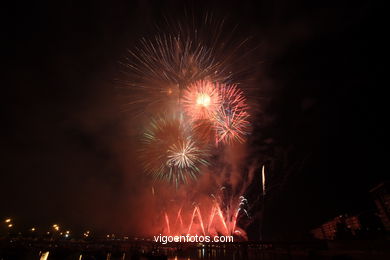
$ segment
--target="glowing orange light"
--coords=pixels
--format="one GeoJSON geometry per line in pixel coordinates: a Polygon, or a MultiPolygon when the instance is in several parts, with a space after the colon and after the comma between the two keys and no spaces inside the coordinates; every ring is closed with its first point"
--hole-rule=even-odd
{"type": "Polygon", "coordinates": [[[197,81],[189,86],[183,93],[183,104],[187,115],[194,121],[201,119],[205,119],[212,120],[215,114],[218,110],[221,103],[221,99],[218,90],[219,84],[207,81],[197,81]]]}
{"type": "Polygon", "coordinates": [[[56,224],[55,224],[52,226],[53,228],[54,229],[57,231],[59,231],[60,227],[56,224]]]}
{"type": "Polygon", "coordinates": [[[197,105],[204,106],[204,107],[208,107],[210,104],[210,96],[207,94],[199,94],[196,101],[197,105]]]}

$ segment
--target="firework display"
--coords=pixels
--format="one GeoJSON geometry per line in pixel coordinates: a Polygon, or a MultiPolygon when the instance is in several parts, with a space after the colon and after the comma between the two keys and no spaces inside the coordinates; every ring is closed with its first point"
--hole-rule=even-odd
{"type": "Polygon", "coordinates": [[[157,179],[164,179],[177,185],[184,183],[188,183],[189,178],[194,180],[200,171],[198,165],[207,165],[207,147],[221,143],[230,144],[236,142],[245,142],[245,137],[248,133],[249,125],[247,107],[242,91],[238,89],[235,85],[228,85],[206,81],[199,81],[190,85],[184,92],[183,99],[177,99],[177,112],[165,116],[152,119],[149,128],[147,128],[143,136],[143,145],[142,154],[145,171],[153,176],[157,179]]]}
{"type": "MultiPolygon", "coordinates": [[[[171,184],[176,189],[191,189],[200,177],[206,173],[213,179],[220,175],[221,170],[214,167],[216,154],[229,149],[236,143],[245,143],[247,136],[250,132],[250,120],[249,108],[244,92],[235,80],[233,62],[240,59],[236,54],[242,43],[232,48],[226,41],[220,41],[219,36],[220,24],[217,23],[217,30],[210,29],[212,38],[208,32],[204,38],[200,30],[190,27],[179,27],[176,33],[160,33],[150,39],[143,39],[129,54],[125,64],[126,72],[130,79],[125,81],[127,88],[132,92],[127,104],[138,108],[139,113],[147,117],[146,123],[142,131],[140,157],[144,172],[155,180],[171,184]]],[[[248,216],[246,201],[243,190],[228,195],[214,191],[201,205],[188,198],[182,199],[185,203],[178,207],[166,207],[160,211],[164,234],[215,234],[234,235],[245,237],[245,231],[238,227],[237,222],[241,216],[248,216]]],[[[206,17],[205,26],[213,22],[206,17]]],[[[152,188],[154,198],[156,193],[154,188],[152,188]]]]}

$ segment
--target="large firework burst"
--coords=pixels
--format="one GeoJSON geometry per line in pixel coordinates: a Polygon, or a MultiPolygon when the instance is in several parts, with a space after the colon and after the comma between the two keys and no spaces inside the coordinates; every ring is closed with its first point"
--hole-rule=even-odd
{"type": "Polygon", "coordinates": [[[142,38],[134,48],[128,51],[128,55],[122,63],[124,76],[120,80],[125,90],[130,91],[127,102],[129,109],[141,112],[147,110],[154,111],[163,109],[168,112],[176,109],[175,105],[182,96],[185,89],[195,82],[202,80],[225,83],[234,81],[235,77],[243,77],[248,71],[248,66],[237,66],[246,55],[237,52],[248,45],[248,39],[242,39],[233,35],[236,28],[227,26],[224,20],[214,19],[212,15],[206,14],[199,19],[188,19],[185,24],[174,22],[167,22],[164,30],[159,29],[155,36],[150,38],[142,38]]]}
{"type": "Polygon", "coordinates": [[[131,80],[125,80],[125,85],[131,92],[131,99],[128,104],[135,105],[139,105],[144,109],[154,110],[163,108],[167,110],[170,109],[172,103],[176,103],[180,98],[184,89],[192,83],[196,81],[205,79],[222,80],[226,80],[229,74],[225,71],[221,70],[221,62],[216,61],[214,51],[212,47],[208,47],[200,40],[196,41],[188,36],[184,35],[179,32],[178,34],[166,34],[156,35],[152,40],[142,39],[139,45],[133,51],[129,51],[129,56],[124,64],[129,69],[127,73],[131,80]]]}
{"type": "Polygon", "coordinates": [[[200,167],[208,165],[207,158],[208,156],[207,149],[192,138],[190,129],[186,127],[179,116],[162,116],[152,119],[142,138],[143,146],[141,150],[141,155],[145,171],[156,179],[164,180],[174,184],[177,186],[182,183],[187,183],[192,179],[196,179],[200,171],[200,167]]]}

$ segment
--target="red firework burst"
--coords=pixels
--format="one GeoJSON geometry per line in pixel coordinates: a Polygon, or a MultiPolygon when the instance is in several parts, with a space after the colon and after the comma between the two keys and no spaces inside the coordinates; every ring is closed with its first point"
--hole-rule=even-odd
{"type": "Polygon", "coordinates": [[[249,127],[250,125],[248,120],[249,114],[245,111],[240,111],[222,108],[218,114],[215,121],[216,135],[216,143],[222,142],[226,144],[230,144],[236,141],[242,143],[245,141],[245,137],[249,132],[249,127]]]}
{"type": "Polygon", "coordinates": [[[248,106],[246,103],[246,99],[242,91],[235,85],[220,85],[219,92],[222,100],[220,108],[216,114],[214,122],[215,126],[216,134],[216,139],[217,143],[221,142],[229,144],[235,141],[241,142],[245,142],[244,136],[249,133],[249,121],[247,120],[249,116],[248,110],[248,106]]]}
{"type": "Polygon", "coordinates": [[[210,81],[197,81],[189,86],[183,93],[183,105],[186,113],[192,121],[208,119],[206,120],[214,120],[215,114],[219,109],[221,105],[221,97],[219,91],[221,84],[209,82],[210,81]]]}

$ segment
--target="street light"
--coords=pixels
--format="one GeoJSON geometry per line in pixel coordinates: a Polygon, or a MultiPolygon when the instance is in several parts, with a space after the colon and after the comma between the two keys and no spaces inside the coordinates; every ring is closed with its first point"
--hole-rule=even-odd
{"type": "Polygon", "coordinates": [[[52,226],[54,230],[59,231],[60,228],[59,225],[55,224],[52,225],[54,226],[52,226]]]}
{"type": "Polygon", "coordinates": [[[88,230],[83,233],[83,234],[85,238],[89,237],[90,233],[90,231],[88,230]]]}

